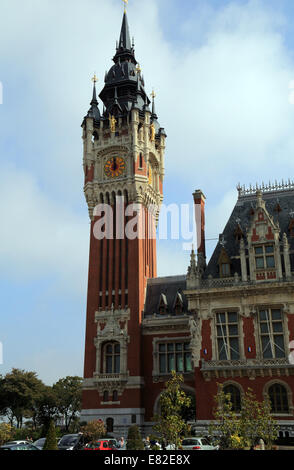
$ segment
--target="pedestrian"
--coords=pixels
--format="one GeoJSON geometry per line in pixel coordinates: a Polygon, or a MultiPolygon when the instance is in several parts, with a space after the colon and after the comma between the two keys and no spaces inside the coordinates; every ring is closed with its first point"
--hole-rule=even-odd
{"type": "Polygon", "coordinates": [[[121,437],[119,441],[119,445],[121,449],[123,448],[125,443],[124,442],[124,437],[121,437]]]}
{"type": "Polygon", "coordinates": [[[259,449],[261,450],[265,450],[265,444],[263,439],[261,437],[259,440],[259,449]]]}

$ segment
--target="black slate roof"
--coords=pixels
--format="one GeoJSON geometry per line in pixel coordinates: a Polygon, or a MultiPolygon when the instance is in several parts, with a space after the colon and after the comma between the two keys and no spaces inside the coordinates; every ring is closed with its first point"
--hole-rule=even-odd
{"type": "Polygon", "coordinates": [[[159,313],[159,305],[162,293],[164,298],[165,298],[167,302],[167,309],[166,313],[171,315],[175,314],[175,301],[177,297],[177,293],[179,292],[183,301],[183,313],[188,313],[188,303],[186,298],[183,292],[186,288],[186,276],[173,276],[169,277],[166,277],[151,279],[148,280],[145,304],[144,315],[145,316],[157,314],[159,313]]]}
{"type": "MultiPolygon", "coordinates": [[[[219,277],[219,270],[218,261],[223,247],[229,257],[239,256],[239,242],[236,238],[235,232],[238,224],[245,236],[245,246],[246,244],[246,231],[251,224],[252,218],[252,214],[256,207],[257,196],[251,193],[250,195],[240,196],[227,223],[223,232],[219,237],[219,241],[208,264],[203,277],[206,278],[211,274],[214,278],[219,277]]],[[[275,191],[261,194],[265,202],[265,206],[271,217],[273,217],[275,224],[278,220],[280,228],[280,239],[281,241],[284,233],[287,235],[290,251],[294,249],[294,236],[290,237],[289,226],[290,222],[294,219],[294,189],[275,191]]],[[[231,259],[231,272],[233,276],[235,272],[241,275],[240,260],[231,259]]],[[[290,253],[291,267],[294,271],[294,255],[290,253]]]]}

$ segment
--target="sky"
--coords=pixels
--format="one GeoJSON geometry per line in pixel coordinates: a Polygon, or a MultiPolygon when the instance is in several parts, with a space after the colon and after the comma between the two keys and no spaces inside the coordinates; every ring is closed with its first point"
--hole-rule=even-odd
{"type": "MultiPolygon", "coordinates": [[[[121,26],[123,7],[122,0],[2,0],[0,7],[0,77],[3,99],[0,105],[0,290],[0,340],[3,352],[0,374],[4,374],[14,367],[35,371],[48,386],[66,375],[83,375],[83,367],[89,238],[89,218],[83,190],[81,123],[89,107],[92,91],[91,78],[95,72],[99,79],[97,86],[100,93],[106,69],[110,68],[121,26]]],[[[209,258],[237,199],[237,186],[294,178],[294,88],[294,3],[290,0],[152,0],[147,1],[129,0],[128,17],[131,34],[135,41],[136,57],[142,69],[148,94],[156,91],[156,108],[160,124],[168,132],[165,162],[164,204],[192,204],[193,191],[200,188],[206,196],[206,225],[207,253],[209,258]]],[[[183,250],[183,240],[158,240],[158,276],[186,274],[190,252],[183,250]]]]}

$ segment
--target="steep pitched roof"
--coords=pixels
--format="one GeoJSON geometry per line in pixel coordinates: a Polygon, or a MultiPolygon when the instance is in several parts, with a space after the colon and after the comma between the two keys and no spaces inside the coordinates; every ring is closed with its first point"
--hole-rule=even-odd
{"type": "MultiPolygon", "coordinates": [[[[257,196],[252,191],[247,194],[241,194],[224,229],[223,233],[219,235],[219,240],[205,271],[204,278],[207,278],[210,274],[214,277],[219,277],[219,269],[218,262],[222,249],[225,248],[226,252],[230,258],[231,262],[231,272],[233,276],[236,273],[241,274],[240,260],[234,258],[239,256],[240,232],[240,228],[245,236],[246,243],[246,232],[249,228],[256,208],[257,196]]],[[[294,190],[291,186],[289,189],[266,191],[262,193],[262,197],[265,202],[265,208],[276,224],[278,222],[280,229],[280,240],[282,240],[283,234],[286,233],[289,243],[290,250],[294,250],[294,237],[290,236],[290,231],[289,227],[292,219],[294,219],[294,190]]],[[[294,270],[294,255],[290,254],[291,265],[294,270]]]]}
{"type": "Polygon", "coordinates": [[[183,302],[183,312],[187,313],[188,309],[188,303],[186,298],[183,292],[186,288],[186,276],[176,276],[157,278],[148,280],[144,313],[145,316],[152,315],[159,313],[159,304],[162,297],[166,299],[167,307],[166,314],[175,314],[176,302],[178,292],[179,293],[183,302]]]}

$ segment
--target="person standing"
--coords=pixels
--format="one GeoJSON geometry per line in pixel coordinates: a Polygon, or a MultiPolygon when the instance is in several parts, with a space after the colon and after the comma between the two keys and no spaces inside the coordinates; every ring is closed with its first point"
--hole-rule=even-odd
{"type": "Polygon", "coordinates": [[[265,444],[263,439],[261,437],[259,440],[259,449],[261,450],[265,450],[265,444]]]}

